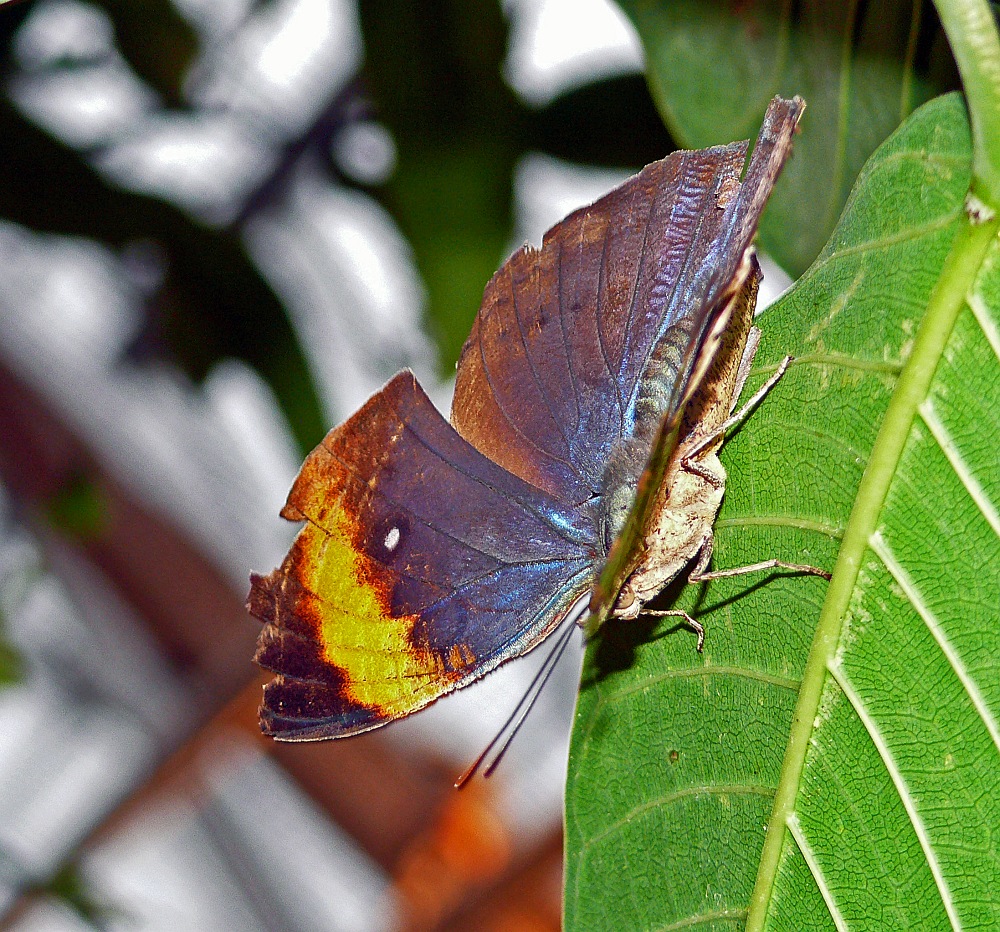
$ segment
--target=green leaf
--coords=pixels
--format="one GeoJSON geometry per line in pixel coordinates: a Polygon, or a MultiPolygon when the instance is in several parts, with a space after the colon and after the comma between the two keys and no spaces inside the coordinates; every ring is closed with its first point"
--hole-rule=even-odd
{"type": "Polygon", "coordinates": [[[753,3],[725,3],[720,0],[619,0],[635,24],[646,51],[648,84],[673,137],[686,147],[701,147],[755,136],[771,96],[802,96],[808,104],[794,158],[787,167],[762,224],[760,239],[766,250],[790,273],[797,276],[810,264],[830,235],[858,172],[875,148],[916,107],[940,91],[956,87],[952,63],[930,4],[905,0],[867,4],[848,2],[792,3],[776,0],[753,3]]]}
{"type": "Polygon", "coordinates": [[[62,866],[53,877],[35,887],[32,892],[36,894],[46,894],[54,898],[70,909],[85,924],[96,929],[107,929],[118,921],[129,918],[125,910],[109,903],[92,893],[89,884],[77,864],[72,862],[62,866]]]}
{"type": "Polygon", "coordinates": [[[15,648],[0,637],[0,687],[17,683],[22,679],[24,668],[22,658],[15,648]]]}
{"type": "Polygon", "coordinates": [[[995,439],[1000,428],[1000,221],[972,224],[963,210],[972,160],[968,122],[961,98],[949,95],[919,109],[866,164],[831,241],[796,287],[761,318],[764,338],[748,393],[789,353],[797,356],[786,377],[723,449],[730,478],[716,533],[715,567],[740,566],[770,557],[835,569],[832,583],[805,576],[742,577],[682,588],[677,604],[697,615],[708,631],[704,654],[695,653],[689,631],[622,622],[589,648],[573,734],[567,794],[566,929],[600,928],[614,915],[616,929],[995,928],[1000,921],[1000,471],[995,439]]]}
{"type": "Polygon", "coordinates": [[[1000,206],[1000,36],[997,29],[997,13],[988,0],[936,0],[936,6],[962,77],[963,92],[968,103],[973,141],[973,174],[971,194],[995,213],[1000,206]]]}
{"type": "Polygon", "coordinates": [[[47,504],[47,518],[52,527],[65,534],[83,542],[99,540],[106,533],[109,519],[109,506],[101,489],[81,471],[68,476],[59,488],[54,491],[47,504]]]}
{"type": "Polygon", "coordinates": [[[376,100],[379,114],[393,133],[398,151],[398,169],[379,195],[412,245],[415,261],[428,292],[427,324],[440,352],[443,373],[451,374],[488,280],[504,256],[511,233],[511,180],[522,116],[511,91],[501,79],[501,64],[506,44],[506,24],[497,4],[471,4],[457,0],[361,0],[358,7],[366,48],[366,79],[376,100]]]}

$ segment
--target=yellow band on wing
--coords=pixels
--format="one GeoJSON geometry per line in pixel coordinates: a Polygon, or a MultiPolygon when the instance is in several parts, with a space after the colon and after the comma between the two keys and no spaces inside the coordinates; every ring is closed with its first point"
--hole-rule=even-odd
{"type": "Polygon", "coordinates": [[[452,646],[447,665],[437,652],[415,645],[412,635],[418,615],[392,615],[391,573],[358,548],[351,515],[341,508],[327,512],[324,529],[309,523],[300,533],[308,538],[302,551],[316,554],[311,567],[303,573],[303,583],[314,593],[323,593],[316,605],[323,658],[343,671],[347,678],[346,691],[351,701],[377,709],[394,718],[426,705],[459,680],[476,657],[466,644],[452,646]]]}

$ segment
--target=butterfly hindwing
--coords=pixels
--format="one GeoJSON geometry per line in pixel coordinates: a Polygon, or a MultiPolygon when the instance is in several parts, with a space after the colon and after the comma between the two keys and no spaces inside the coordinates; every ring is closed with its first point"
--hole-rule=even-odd
{"type": "Polygon", "coordinates": [[[681,394],[710,311],[727,282],[718,283],[718,252],[731,227],[732,201],[746,157],[746,142],[697,151],[677,152],[651,165],[597,202],[568,216],[545,235],[541,249],[526,246],[514,254],[487,285],[482,306],[460,360],[451,420],[462,435],[505,468],[566,502],[578,504],[603,491],[604,473],[616,443],[635,435],[640,384],[654,347],[659,349],[661,380],[671,388],[659,407],[669,407],[681,394]]]}
{"type": "Polygon", "coordinates": [[[283,564],[269,576],[252,578],[250,611],[265,622],[256,660],[279,676],[266,687],[261,721],[266,732],[289,740],[331,737],[363,731],[404,715],[492,670],[505,659],[525,652],[547,634],[594,582],[594,529],[584,514],[567,513],[554,499],[502,470],[463,440],[431,404],[410,372],[398,375],[347,422],[330,433],[305,462],[282,514],[305,523],[283,564]]]}

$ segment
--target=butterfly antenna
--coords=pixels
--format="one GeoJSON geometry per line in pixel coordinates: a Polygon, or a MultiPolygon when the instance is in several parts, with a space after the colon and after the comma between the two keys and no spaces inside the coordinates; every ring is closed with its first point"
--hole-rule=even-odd
{"type": "Polygon", "coordinates": [[[455,782],[454,787],[459,790],[470,781],[499,742],[504,739],[492,761],[483,770],[484,779],[489,777],[496,769],[536,702],[569,643],[577,621],[587,603],[583,601],[574,608],[562,623],[564,629],[557,642],[542,663],[519,701],[495,736],[467,770],[463,772],[455,782]]]}
{"type": "Polygon", "coordinates": [[[507,737],[502,744],[491,762],[483,771],[483,777],[488,778],[495,771],[516,735],[522,727],[565,651],[576,627],[568,625],[543,665],[544,675],[540,676],[542,669],[537,673],[529,689],[531,696],[530,701],[521,700],[522,710],[507,737]]]}

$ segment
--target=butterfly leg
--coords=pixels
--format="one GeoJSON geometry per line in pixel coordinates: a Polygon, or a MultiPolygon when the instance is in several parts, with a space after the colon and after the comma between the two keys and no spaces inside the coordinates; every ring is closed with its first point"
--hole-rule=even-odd
{"type": "Polygon", "coordinates": [[[684,459],[684,466],[689,467],[690,461],[722,436],[729,430],[744,420],[760,402],[774,387],[784,375],[793,359],[790,355],[784,358],[778,369],[736,413],[731,415],[719,428],[702,438],[698,442],[692,449],[688,451],[684,459]]]}
{"type": "Polygon", "coordinates": [[[818,576],[828,580],[832,578],[831,573],[810,565],[788,563],[775,559],[771,559],[746,566],[689,575],[689,582],[698,583],[714,579],[733,577],[741,575],[773,569],[781,569],[818,576]]]}
{"type": "Polygon", "coordinates": [[[703,626],[689,614],[681,610],[655,610],[643,609],[642,614],[657,617],[664,617],[669,616],[682,618],[685,622],[697,635],[696,651],[702,652],[705,639],[705,630],[703,626]]]}
{"type": "Polygon", "coordinates": [[[715,489],[723,489],[725,484],[725,476],[720,476],[718,470],[703,462],[689,459],[687,456],[682,459],[682,466],[686,471],[698,476],[715,489]]]}
{"type": "MultiPolygon", "coordinates": [[[[794,564],[773,559],[746,566],[710,572],[706,572],[713,552],[714,544],[714,532],[710,528],[704,538],[697,555],[697,560],[688,578],[689,583],[695,584],[714,579],[731,577],[771,569],[783,569],[821,576],[829,581],[831,574],[823,570],[808,565],[794,564]]],[[[704,628],[685,614],[680,612],[699,635],[698,651],[700,651],[704,638],[704,628]]]]}
{"type": "MultiPolygon", "coordinates": [[[[702,652],[705,639],[705,628],[689,614],[681,610],[651,610],[643,608],[640,614],[658,617],[669,616],[683,618],[686,623],[697,635],[697,643],[696,648],[698,652],[702,652]]],[[[698,574],[704,572],[711,558],[714,541],[714,536],[710,527],[702,540],[697,555],[697,561],[692,574],[698,574]]]]}
{"type": "Polygon", "coordinates": [[[732,403],[729,413],[732,414],[732,410],[742,392],[750,373],[759,345],[762,335],[760,328],[751,326],[738,368],[732,396],[732,403]]]}
{"type": "Polygon", "coordinates": [[[723,433],[735,426],[747,417],[757,405],[771,391],[784,375],[794,358],[790,355],[786,355],[773,375],[754,394],[740,410],[728,418],[721,429],[723,433]]]}

